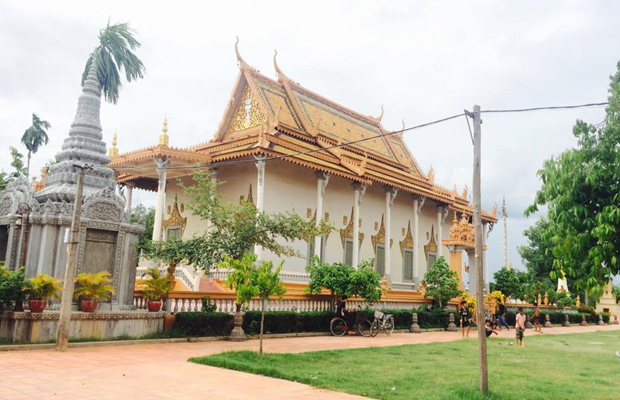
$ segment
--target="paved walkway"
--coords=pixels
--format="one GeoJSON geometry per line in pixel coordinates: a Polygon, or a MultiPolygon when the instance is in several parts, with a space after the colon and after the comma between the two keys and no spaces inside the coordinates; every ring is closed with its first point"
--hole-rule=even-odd
{"type": "MultiPolygon", "coordinates": [[[[190,363],[186,361],[189,357],[212,354],[229,350],[258,349],[258,340],[237,343],[224,341],[192,343],[143,344],[116,346],[73,348],[65,353],[59,353],[53,350],[38,350],[7,352],[0,352],[0,400],[40,399],[72,400],[77,399],[167,399],[182,400],[211,398],[228,400],[265,399],[275,400],[298,399],[326,400],[337,398],[341,400],[364,399],[361,397],[312,388],[306,385],[260,376],[190,363]]],[[[395,334],[389,337],[382,333],[375,338],[353,337],[336,338],[329,336],[298,338],[272,339],[265,340],[265,352],[302,352],[320,350],[455,341],[461,338],[460,333],[448,332],[430,332],[419,334],[395,334]]],[[[620,329],[619,325],[543,329],[546,335],[620,329]]],[[[510,332],[502,331],[501,337],[515,337],[512,328],[510,332]]],[[[528,330],[525,337],[536,335],[532,330],[528,330]]],[[[470,336],[476,337],[473,330],[470,336]]]]}

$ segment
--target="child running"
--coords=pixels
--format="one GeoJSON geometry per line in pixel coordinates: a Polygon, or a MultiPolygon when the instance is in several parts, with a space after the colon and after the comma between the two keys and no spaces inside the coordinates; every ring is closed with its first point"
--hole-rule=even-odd
{"type": "Polygon", "coordinates": [[[523,339],[524,335],[525,327],[525,321],[526,319],[524,314],[523,313],[523,308],[519,306],[518,310],[518,314],[516,316],[516,322],[515,326],[516,330],[516,337],[517,345],[520,345],[521,347],[525,347],[523,339]]]}

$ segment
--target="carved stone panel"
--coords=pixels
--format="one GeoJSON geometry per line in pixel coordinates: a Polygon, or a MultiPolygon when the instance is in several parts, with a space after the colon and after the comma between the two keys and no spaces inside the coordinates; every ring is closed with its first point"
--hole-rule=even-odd
{"type": "Polygon", "coordinates": [[[115,273],[115,264],[117,253],[117,242],[118,232],[93,229],[86,229],[86,238],[84,248],[84,252],[82,272],[93,273],[97,273],[101,271],[107,271],[111,273],[115,273]]]}

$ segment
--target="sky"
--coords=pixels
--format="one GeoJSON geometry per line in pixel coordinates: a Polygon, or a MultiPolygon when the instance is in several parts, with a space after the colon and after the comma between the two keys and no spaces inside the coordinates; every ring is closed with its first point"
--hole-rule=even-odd
{"type": "MultiPolygon", "coordinates": [[[[299,84],[362,114],[378,116],[384,105],[383,126],[388,130],[400,130],[403,118],[407,127],[457,114],[478,104],[484,110],[606,102],[609,79],[620,57],[619,2],[607,1],[323,1],[301,2],[279,1],[176,2],[142,1],[4,1],[0,2],[0,170],[10,171],[9,145],[21,148],[20,139],[34,112],[52,124],[49,144],[34,155],[31,170],[38,173],[47,160],[53,159],[68,134],[81,90],[80,79],[87,57],[98,44],[97,35],[107,22],[130,22],[143,46],[136,51],[148,70],[144,80],[124,84],[117,106],[105,102],[100,113],[105,140],[109,143],[116,128],[119,138],[118,150],[126,152],[155,144],[167,114],[171,146],[182,147],[210,140],[219,125],[239,71],[233,45],[238,35],[243,59],[269,77],[276,78],[272,60],[276,48],[280,68],[299,84]]],[[[577,118],[595,124],[604,120],[604,108],[483,115],[482,136],[482,205],[487,211],[507,197],[508,258],[515,268],[524,269],[516,247],[526,243],[522,233],[541,216],[523,216],[541,183],[536,175],[545,160],[577,144],[571,130],[577,118]]],[[[433,165],[436,183],[446,187],[469,185],[471,194],[473,149],[464,117],[430,127],[405,133],[405,140],[424,172],[433,165]]],[[[502,240],[503,225],[500,220],[488,239],[488,261],[491,275],[503,265],[502,240]]],[[[136,191],[133,202],[154,203],[151,193],[136,191]]]]}

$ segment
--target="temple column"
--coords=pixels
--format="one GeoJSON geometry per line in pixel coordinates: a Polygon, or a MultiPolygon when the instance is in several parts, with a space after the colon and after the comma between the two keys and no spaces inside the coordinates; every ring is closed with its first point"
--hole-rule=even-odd
{"type": "Polygon", "coordinates": [[[157,241],[162,240],[162,229],[164,216],[165,204],[167,168],[171,162],[165,158],[154,158],[159,181],[158,183],[157,200],[156,205],[152,240],[157,241]]]}
{"type": "Polygon", "coordinates": [[[442,242],[443,234],[443,228],[442,230],[443,221],[444,207],[442,206],[437,206],[437,241],[437,259],[438,259],[443,256],[443,246],[442,242]]]}
{"type": "Polygon", "coordinates": [[[413,282],[418,284],[419,280],[419,215],[426,199],[420,196],[414,195],[413,198],[413,259],[413,282]]]}
{"type": "MultiPolygon", "coordinates": [[[[329,180],[330,174],[320,171],[316,171],[317,181],[317,194],[316,217],[315,221],[317,229],[318,227],[319,229],[321,221],[323,218],[323,202],[325,191],[327,185],[329,180]]],[[[314,255],[320,259],[321,255],[322,236],[316,236],[315,238],[314,255]]]]}
{"type": "MultiPolygon", "coordinates": [[[[255,156],[256,162],[255,164],[257,169],[257,195],[256,204],[257,212],[264,212],[264,204],[265,182],[265,165],[264,156],[255,156]]],[[[255,245],[254,250],[257,257],[257,261],[259,262],[263,260],[263,248],[259,245],[255,245]]]]}
{"type": "Polygon", "coordinates": [[[483,226],[483,264],[484,288],[486,291],[488,295],[489,291],[489,278],[488,273],[487,256],[487,252],[486,248],[487,244],[488,229],[488,225],[486,222],[483,226]]]}
{"type": "Polygon", "coordinates": [[[358,182],[353,182],[354,192],[354,199],[353,222],[353,245],[352,266],[357,269],[359,262],[359,250],[360,246],[359,239],[359,208],[361,204],[362,200],[364,194],[367,186],[358,182]]]}
{"type": "Polygon", "coordinates": [[[133,185],[128,183],[126,183],[125,186],[127,190],[126,199],[125,210],[128,214],[131,210],[132,204],[132,199],[133,185]]]}
{"type": "Polygon", "coordinates": [[[392,187],[386,184],[384,187],[386,193],[385,216],[385,249],[384,253],[385,257],[385,275],[388,282],[391,278],[391,260],[390,253],[391,249],[390,245],[391,239],[391,208],[397,193],[397,190],[392,187]]]}

